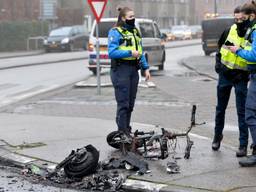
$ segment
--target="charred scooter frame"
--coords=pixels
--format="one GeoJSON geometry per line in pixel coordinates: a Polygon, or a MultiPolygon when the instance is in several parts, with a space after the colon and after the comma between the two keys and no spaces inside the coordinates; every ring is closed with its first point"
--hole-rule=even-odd
{"type": "Polygon", "coordinates": [[[205,123],[198,124],[195,122],[196,106],[197,105],[193,105],[192,109],[190,126],[188,128],[186,132],[182,133],[176,133],[169,131],[168,131],[163,128],[161,129],[162,133],[160,134],[153,131],[149,132],[144,132],[136,130],[133,135],[132,140],[131,138],[129,142],[129,138],[124,134],[117,131],[111,132],[107,137],[107,141],[109,145],[117,149],[121,149],[123,155],[127,154],[127,150],[128,151],[136,153],[140,153],[144,158],[149,158],[149,159],[153,158],[164,159],[168,157],[169,153],[168,141],[177,139],[177,137],[186,137],[187,143],[186,145],[184,158],[189,160],[190,156],[190,152],[193,144],[193,141],[190,140],[189,134],[193,127],[204,124],[205,123]],[[155,144],[153,143],[159,143],[160,153],[151,155],[149,152],[151,147],[155,144]],[[142,148],[142,152],[141,152],[137,149],[142,148]]]}

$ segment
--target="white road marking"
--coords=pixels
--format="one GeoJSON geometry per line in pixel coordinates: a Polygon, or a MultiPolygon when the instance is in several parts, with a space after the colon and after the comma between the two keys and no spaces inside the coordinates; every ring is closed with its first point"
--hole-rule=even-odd
{"type": "Polygon", "coordinates": [[[7,98],[1,98],[0,105],[0,107],[6,106],[6,105],[17,102],[30,97],[46,92],[53,90],[61,86],[59,85],[51,85],[51,86],[39,89],[40,90],[37,90],[21,94],[17,93],[15,96],[7,98]]]}

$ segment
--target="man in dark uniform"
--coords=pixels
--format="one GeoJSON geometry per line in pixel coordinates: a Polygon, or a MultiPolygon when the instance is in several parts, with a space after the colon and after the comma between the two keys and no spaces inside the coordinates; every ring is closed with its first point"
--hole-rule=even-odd
{"type": "Polygon", "coordinates": [[[217,103],[215,121],[215,131],[213,140],[212,145],[212,150],[217,151],[220,147],[223,136],[222,132],[223,132],[225,121],[225,112],[227,107],[231,92],[232,87],[235,87],[236,105],[237,113],[238,117],[239,135],[239,148],[235,155],[238,157],[247,156],[248,134],[248,127],[245,122],[245,104],[247,93],[248,76],[247,65],[247,61],[239,57],[230,51],[227,47],[231,45],[244,46],[245,39],[244,38],[247,28],[244,23],[242,19],[241,7],[237,7],[234,11],[235,23],[229,28],[224,31],[218,43],[219,50],[216,55],[216,64],[215,69],[219,76],[218,84],[217,89],[217,103]]]}

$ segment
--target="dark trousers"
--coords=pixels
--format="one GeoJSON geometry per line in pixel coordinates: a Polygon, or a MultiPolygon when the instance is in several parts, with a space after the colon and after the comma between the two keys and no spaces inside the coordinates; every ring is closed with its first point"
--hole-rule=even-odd
{"type": "Polygon", "coordinates": [[[253,146],[256,146],[256,74],[251,74],[250,77],[250,83],[247,96],[246,103],[245,114],[246,122],[250,130],[252,138],[253,144],[253,146]]]}
{"type": "Polygon", "coordinates": [[[248,127],[246,123],[245,122],[245,105],[247,93],[247,86],[248,82],[245,80],[241,80],[234,83],[232,80],[227,79],[223,74],[222,71],[219,75],[219,77],[217,89],[217,103],[215,121],[215,135],[219,135],[222,134],[224,128],[225,120],[225,111],[227,107],[231,92],[232,87],[235,87],[236,105],[237,113],[238,117],[239,133],[239,138],[240,146],[244,146],[247,147],[248,143],[248,127]]]}
{"type": "Polygon", "coordinates": [[[115,92],[115,96],[117,104],[116,121],[118,128],[119,131],[123,131],[127,133],[130,131],[129,128],[130,126],[131,116],[134,106],[136,97],[139,78],[137,67],[134,65],[130,65],[126,63],[122,64],[122,63],[116,67],[111,69],[111,77],[112,83],[114,87],[115,92]]]}

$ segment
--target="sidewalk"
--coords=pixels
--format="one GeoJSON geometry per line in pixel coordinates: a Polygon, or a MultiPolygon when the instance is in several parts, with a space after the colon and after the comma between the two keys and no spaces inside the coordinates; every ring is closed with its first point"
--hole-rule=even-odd
{"type": "MultiPolygon", "coordinates": [[[[25,108],[33,108],[33,104],[29,105],[24,105],[24,108],[19,108],[20,112],[13,113],[0,114],[0,127],[5,130],[1,132],[0,154],[2,160],[4,159],[16,164],[23,165],[31,163],[42,166],[47,162],[47,167],[52,168],[57,163],[63,160],[74,149],[90,144],[94,145],[100,152],[100,161],[108,158],[114,150],[106,143],[106,135],[117,128],[113,120],[105,120],[98,118],[75,117],[62,115],[46,115],[22,114],[21,111],[25,108]]],[[[132,176],[124,183],[123,187],[129,190],[142,191],[185,192],[183,191],[198,192],[216,191],[243,192],[251,192],[256,191],[256,187],[254,183],[256,178],[255,172],[256,168],[241,168],[236,157],[233,148],[222,144],[220,152],[213,152],[211,149],[211,140],[196,134],[191,134],[191,139],[195,142],[191,151],[191,158],[188,160],[183,160],[185,139],[178,139],[177,156],[182,158],[177,161],[182,173],[176,174],[168,174],[166,171],[166,165],[169,159],[156,161],[148,161],[151,173],[141,176],[132,176]]],[[[95,97],[107,107],[112,107],[113,97],[107,90],[103,91],[101,96],[94,96],[89,94],[95,91],[96,88],[87,89],[88,93],[88,98],[83,92],[76,96],[86,98],[85,102],[93,102],[95,97]]],[[[60,95],[56,95],[56,103],[61,102],[63,114],[71,108],[75,108],[72,104],[75,100],[71,92],[66,92],[70,99],[69,103],[60,95]]],[[[132,125],[134,130],[160,130],[153,125],[136,123],[132,125]]],[[[45,102],[49,111],[55,111],[54,99],[50,101],[42,100],[36,104],[40,106],[45,102]]],[[[197,71],[202,64],[196,66],[197,60],[193,58],[189,58],[185,64],[189,66],[194,67],[197,71]]],[[[205,67],[212,67],[211,62],[212,58],[205,57],[207,62],[205,67]]],[[[160,95],[167,101],[175,101],[177,98],[166,98],[171,96],[160,95]]],[[[184,112],[182,114],[178,113],[174,115],[190,116],[184,112]]],[[[184,119],[185,125],[190,119],[184,119]]],[[[168,127],[164,127],[169,130],[176,131],[168,127]]],[[[153,97],[151,102],[155,102],[153,97]]],[[[99,113],[104,113],[104,111],[99,111],[99,113]]],[[[76,93],[80,93],[78,89],[76,93]]],[[[199,123],[202,120],[198,119],[199,123]]],[[[190,106],[185,107],[190,108],[190,106]]]]}
{"type": "MultiPolygon", "coordinates": [[[[99,119],[43,116],[31,115],[1,114],[0,127],[4,127],[6,131],[1,133],[1,138],[13,146],[11,147],[2,142],[0,150],[1,159],[8,159],[8,161],[15,162],[21,165],[33,163],[31,164],[41,165],[48,161],[48,168],[61,161],[74,149],[90,144],[94,145],[100,152],[100,161],[105,159],[114,151],[107,144],[105,140],[107,134],[112,131],[115,126],[114,121],[103,120],[99,119]],[[28,148],[18,149],[20,144],[27,144],[28,148]]],[[[180,139],[178,153],[177,157],[183,158],[177,161],[181,169],[181,173],[171,175],[166,172],[166,164],[169,160],[149,161],[149,166],[152,173],[141,176],[133,176],[124,185],[130,189],[134,188],[138,190],[149,186],[147,182],[154,183],[147,191],[151,191],[161,183],[160,191],[255,191],[256,187],[254,186],[256,169],[252,168],[248,169],[239,167],[237,160],[232,149],[223,145],[220,152],[211,152],[211,140],[196,135],[192,135],[192,140],[195,142],[191,152],[191,159],[184,161],[183,156],[185,139],[180,139]],[[144,184],[139,181],[148,181],[144,184]],[[133,182],[131,186],[128,185],[133,182]]],[[[134,128],[142,130],[157,130],[151,125],[146,125],[134,123],[134,128]]]]}
{"type": "Polygon", "coordinates": [[[26,51],[10,52],[0,52],[0,59],[4,59],[17,57],[30,56],[38,55],[44,53],[44,51],[42,50],[37,50],[33,51],[26,51]]]}

